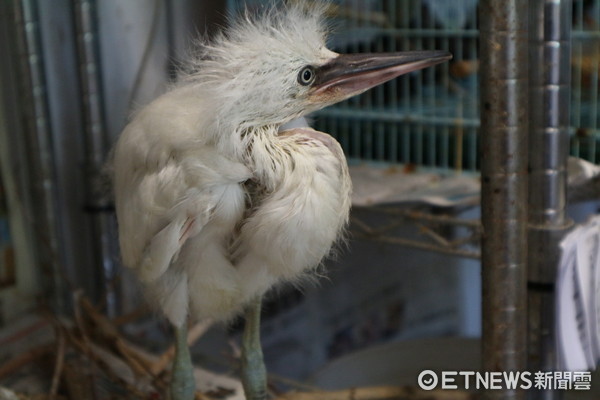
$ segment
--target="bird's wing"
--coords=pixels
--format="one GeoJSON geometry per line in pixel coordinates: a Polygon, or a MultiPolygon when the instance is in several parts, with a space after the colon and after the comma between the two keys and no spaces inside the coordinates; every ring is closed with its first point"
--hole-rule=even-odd
{"type": "MultiPolygon", "coordinates": [[[[162,276],[176,258],[180,250],[189,238],[196,235],[210,222],[215,210],[219,208],[224,196],[250,176],[250,172],[242,165],[220,156],[212,148],[184,149],[156,157],[147,152],[142,164],[136,156],[136,150],[125,145],[117,146],[115,157],[115,192],[121,251],[125,265],[134,268],[142,281],[151,282],[162,276]]],[[[244,192],[239,189],[240,197],[244,192]]]]}
{"type": "Polygon", "coordinates": [[[342,149],[335,139],[325,133],[308,128],[293,128],[279,133],[279,152],[277,172],[278,182],[258,199],[240,230],[239,239],[241,245],[235,258],[241,281],[245,283],[241,289],[241,298],[249,299],[265,291],[276,282],[284,280],[295,281],[311,268],[316,267],[329,252],[333,244],[340,236],[347,221],[350,204],[351,183],[342,149]]]}
{"type": "Polygon", "coordinates": [[[311,127],[296,127],[284,130],[279,133],[279,137],[295,137],[299,138],[298,143],[307,143],[307,140],[319,142],[324,145],[339,162],[345,167],[345,156],[338,142],[332,137],[326,133],[314,130],[311,127]]]}

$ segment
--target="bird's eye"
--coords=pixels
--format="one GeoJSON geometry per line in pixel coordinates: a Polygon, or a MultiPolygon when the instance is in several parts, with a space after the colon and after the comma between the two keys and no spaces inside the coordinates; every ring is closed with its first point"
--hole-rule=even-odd
{"type": "Polygon", "coordinates": [[[301,85],[305,86],[309,85],[314,81],[315,77],[315,73],[314,68],[310,66],[305,66],[300,72],[298,76],[298,81],[301,85]]]}

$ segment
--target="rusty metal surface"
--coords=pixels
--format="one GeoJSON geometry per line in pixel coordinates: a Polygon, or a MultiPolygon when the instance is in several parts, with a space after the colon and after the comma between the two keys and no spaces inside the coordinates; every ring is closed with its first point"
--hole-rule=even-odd
{"type": "MultiPolygon", "coordinates": [[[[483,234],[482,238],[483,370],[494,371],[526,370],[526,302],[527,208],[528,54],[528,2],[524,0],[485,0],[480,3],[481,103],[481,132],[482,218],[483,234]]],[[[506,389],[484,392],[484,399],[524,399],[524,392],[517,390],[506,389]]]]}

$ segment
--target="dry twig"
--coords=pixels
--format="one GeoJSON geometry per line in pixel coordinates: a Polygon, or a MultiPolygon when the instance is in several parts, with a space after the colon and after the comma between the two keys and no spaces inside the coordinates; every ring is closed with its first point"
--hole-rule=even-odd
{"type": "Polygon", "coordinates": [[[108,378],[119,385],[124,388],[134,396],[142,398],[146,397],[146,394],[142,392],[137,388],[115,373],[109,364],[98,355],[92,349],[85,341],[80,340],[74,336],[71,332],[68,331],[66,336],[70,343],[80,352],[85,355],[106,374],[108,378]]]}
{"type": "Polygon", "coordinates": [[[52,381],[50,393],[50,398],[53,399],[55,398],[57,394],[61,376],[63,371],[65,351],[65,339],[64,335],[60,329],[55,329],[56,333],[57,341],[57,348],[55,366],[52,381]]]}
{"type": "Polygon", "coordinates": [[[131,347],[121,335],[112,321],[95,309],[95,308],[87,298],[80,298],[79,302],[81,307],[92,322],[94,328],[92,332],[94,333],[95,339],[103,343],[115,354],[121,356],[137,376],[142,376],[149,375],[156,376],[152,370],[152,363],[142,355],[131,347]]]}
{"type": "Polygon", "coordinates": [[[111,322],[116,326],[121,326],[140,319],[144,317],[150,313],[150,309],[146,306],[141,306],[132,311],[128,313],[114,318],[111,322]]]}
{"type": "Polygon", "coordinates": [[[24,353],[17,355],[0,367],[0,379],[11,374],[15,372],[26,365],[48,354],[52,353],[55,347],[55,345],[51,343],[35,347],[28,351],[24,353]]]}
{"type": "Polygon", "coordinates": [[[88,399],[93,398],[95,392],[93,386],[90,375],[86,373],[84,368],[82,368],[81,361],[80,359],[78,363],[75,359],[67,361],[64,369],[65,383],[66,390],[70,399],[88,399]]]}

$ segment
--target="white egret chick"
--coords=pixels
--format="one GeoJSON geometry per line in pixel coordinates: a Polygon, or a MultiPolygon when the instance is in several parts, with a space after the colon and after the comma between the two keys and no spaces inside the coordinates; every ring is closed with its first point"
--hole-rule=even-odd
{"type": "Polygon", "coordinates": [[[340,55],[325,48],[324,7],[297,3],[270,10],[262,16],[242,18],[213,40],[201,46],[183,75],[170,90],[139,111],[124,130],[116,146],[114,162],[116,206],[123,264],[136,272],[149,299],[174,327],[177,341],[171,388],[172,400],[190,400],[195,394],[190,358],[186,342],[187,318],[228,320],[249,306],[243,344],[242,377],[247,399],[265,399],[265,373],[258,337],[260,298],[268,289],[281,282],[298,280],[319,265],[339,237],[348,220],[351,186],[344,154],[338,143],[330,135],[307,128],[296,128],[279,132],[280,126],[306,114],[353,96],[402,74],[449,60],[450,54],[443,51],[418,51],[397,53],[340,55]]]}

